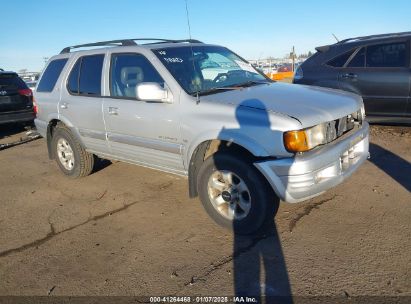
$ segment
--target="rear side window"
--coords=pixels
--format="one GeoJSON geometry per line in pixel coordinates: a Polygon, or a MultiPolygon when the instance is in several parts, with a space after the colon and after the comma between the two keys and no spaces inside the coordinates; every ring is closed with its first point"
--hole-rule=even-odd
{"type": "Polygon", "coordinates": [[[101,87],[102,69],[103,65],[104,55],[94,55],[92,56],[87,56],[83,57],[81,64],[80,72],[79,85],[79,94],[84,95],[101,95],[101,87]]]}
{"type": "Polygon", "coordinates": [[[58,59],[51,61],[48,65],[41,78],[41,80],[37,88],[37,92],[49,92],[53,91],[55,85],[67,61],[67,59],[58,59]]]}
{"type": "Polygon", "coordinates": [[[101,86],[102,70],[104,58],[103,53],[98,55],[85,56],[78,59],[76,63],[72,69],[68,79],[67,85],[68,91],[74,94],[92,96],[101,96],[101,86]]]}
{"type": "Polygon", "coordinates": [[[70,92],[74,94],[78,94],[79,90],[79,74],[81,61],[81,57],[80,59],[78,59],[76,63],[72,69],[69,76],[67,87],[70,92]]]}
{"type": "Polygon", "coordinates": [[[366,57],[367,67],[407,67],[407,48],[406,43],[391,43],[389,44],[385,44],[369,46],[367,48],[367,52],[366,57]]]}
{"type": "Polygon", "coordinates": [[[348,64],[347,66],[350,67],[364,67],[365,65],[365,48],[361,48],[348,64]]]}
{"type": "Polygon", "coordinates": [[[336,57],[328,62],[327,61],[327,65],[334,67],[343,67],[344,65],[350,57],[354,52],[356,50],[352,50],[350,51],[345,53],[341,55],[336,57]]]}

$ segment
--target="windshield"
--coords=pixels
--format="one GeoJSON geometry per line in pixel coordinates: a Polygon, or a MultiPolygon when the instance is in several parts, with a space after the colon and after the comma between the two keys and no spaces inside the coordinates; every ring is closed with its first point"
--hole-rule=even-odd
{"type": "Polygon", "coordinates": [[[262,75],[250,64],[226,48],[215,46],[186,46],[182,47],[176,47],[157,49],[153,50],[156,55],[162,62],[187,93],[192,94],[198,94],[213,93],[222,90],[237,87],[272,82],[268,78],[262,75]]]}

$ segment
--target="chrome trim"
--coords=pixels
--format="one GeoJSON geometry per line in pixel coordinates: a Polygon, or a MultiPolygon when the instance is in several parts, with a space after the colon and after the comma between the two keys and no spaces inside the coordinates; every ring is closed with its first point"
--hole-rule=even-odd
{"type": "Polygon", "coordinates": [[[112,134],[108,133],[107,137],[109,141],[130,145],[137,146],[150,149],[177,154],[181,154],[181,150],[182,146],[181,144],[166,142],[163,141],[144,138],[127,135],[112,134]]]}

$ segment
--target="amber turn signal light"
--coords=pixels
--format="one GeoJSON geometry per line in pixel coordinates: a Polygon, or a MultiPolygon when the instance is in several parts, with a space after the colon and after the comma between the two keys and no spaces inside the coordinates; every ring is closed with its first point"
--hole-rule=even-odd
{"type": "Polygon", "coordinates": [[[311,149],[309,146],[306,133],[305,130],[300,130],[296,131],[291,131],[284,133],[284,144],[286,149],[290,152],[303,152],[307,151],[311,149]]]}

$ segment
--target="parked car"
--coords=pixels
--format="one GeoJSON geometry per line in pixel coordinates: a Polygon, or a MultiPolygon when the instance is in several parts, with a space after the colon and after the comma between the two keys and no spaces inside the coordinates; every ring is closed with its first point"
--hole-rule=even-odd
{"type": "Polygon", "coordinates": [[[23,123],[32,122],[35,116],[32,91],[27,86],[23,80],[15,72],[5,71],[0,71],[0,124],[9,123],[23,123]]]}
{"type": "Polygon", "coordinates": [[[279,65],[278,72],[292,72],[292,64],[285,63],[287,64],[282,64],[280,67],[279,65]]]}
{"type": "Polygon", "coordinates": [[[410,54],[410,46],[411,32],[406,32],[359,37],[346,39],[332,45],[328,45],[316,48],[317,52],[309,58],[297,69],[293,83],[319,86],[339,89],[358,94],[362,96],[364,101],[366,114],[371,121],[411,122],[410,87],[411,83],[410,54]]]}
{"type": "Polygon", "coordinates": [[[368,158],[368,124],[363,121],[363,103],[359,95],[326,89],[273,82],[236,54],[224,47],[204,44],[196,40],[159,40],[153,44],[135,44],[138,39],[109,41],[69,47],[50,59],[39,81],[35,95],[39,109],[35,123],[40,134],[46,138],[50,158],[54,158],[63,173],[72,178],[90,175],[95,157],[120,160],[188,177],[190,197],[199,196],[206,210],[216,222],[241,234],[253,233],[264,227],[267,220],[271,220],[280,199],[287,202],[299,202],[315,196],[340,183],[353,173],[368,158]],[[202,75],[211,64],[202,64],[210,60],[230,69],[209,79],[202,75]],[[75,52],[71,50],[84,47],[100,46],[101,48],[75,52]],[[119,46],[103,48],[101,46],[119,44],[119,46]]]}

